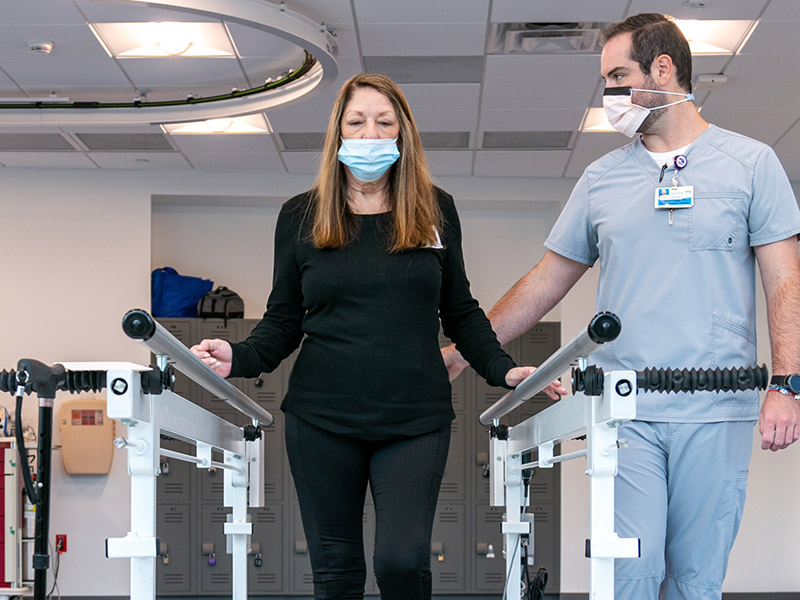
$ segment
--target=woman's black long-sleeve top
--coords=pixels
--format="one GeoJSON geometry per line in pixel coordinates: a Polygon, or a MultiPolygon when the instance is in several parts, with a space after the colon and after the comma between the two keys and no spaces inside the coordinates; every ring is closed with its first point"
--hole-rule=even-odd
{"type": "Polygon", "coordinates": [[[452,196],[437,188],[437,199],[444,217],[439,246],[392,253],[387,251],[392,214],[359,215],[360,229],[357,240],[340,249],[316,249],[308,236],[312,216],[308,192],[285,202],[276,223],[273,286],[263,318],[245,341],[233,345],[232,376],[254,377],[273,370],[302,343],[281,408],[326,430],[363,439],[385,439],[422,434],[441,428],[454,419],[448,375],[441,356],[438,338],[440,318],[443,330],[467,360],[492,385],[505,387],[505,374],[516,365],[499,344],[487,318],[471,294],[462,256],[460,224],[452,196]]]}

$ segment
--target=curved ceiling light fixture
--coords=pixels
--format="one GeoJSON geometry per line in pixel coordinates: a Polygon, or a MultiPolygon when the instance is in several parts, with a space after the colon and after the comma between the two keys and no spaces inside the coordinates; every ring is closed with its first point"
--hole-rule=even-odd
{"type": "Polygon", "coordinates": [[[335,57],[336,49],[332,36],[324,26],[286,8],[261,0],[118,0],[129,3],[137,3],[219,19],[258,29],[281,38],[303,49],[305,57],[303,63],[278,79],[269,79],[261,86],[208,97],[189,96],[178,100],[149,102],[138,98],[127,103],[113,102],[50,102],[46,99],[35,99],[0,103],[0,123],[21,125],[36,124],[46,125],[107,124],[111,125],[160,124],[226,118],[252,114],[296,100],[335,81],[338,74],[338,68],[335,57]]]}

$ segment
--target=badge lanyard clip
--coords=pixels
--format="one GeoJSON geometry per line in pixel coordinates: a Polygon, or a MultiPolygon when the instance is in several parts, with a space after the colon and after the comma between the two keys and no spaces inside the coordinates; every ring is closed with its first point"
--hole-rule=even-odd
{"type": "MultiPolygon", "coordinates": [[[[674,157],[673,162],[675,169],[672,179],[672,187],[677,189],[678,185],[678,176],[680,171],[686,166],[688,162],[686,156],[681,154],[674,157]]],[[[674,223],[674,209],[670,208],[669,211],[669,224],[671,227],[674,223]]],[[[663,175],[663,169],[662,171],[662,177],[663,175]]]]}

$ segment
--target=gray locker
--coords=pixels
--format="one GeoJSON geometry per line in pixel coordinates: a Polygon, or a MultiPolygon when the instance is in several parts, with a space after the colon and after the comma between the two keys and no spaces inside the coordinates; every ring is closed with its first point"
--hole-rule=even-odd
{"type": "Polygon", "coordinates": [[[470,550],[475,554],[475,565],[472,585],[475,591],[480,592],[503,593],[505,578],[505,560],[503,554],[503,538],[501,529],[504,511],[503,507],[492,507],[487,504],[478,504],[475,508],[475,530],[474,538],[475,542],[470,550]]]}
{"type": "Polygon", "coordinates": [[[226,537],[224,533],[224,526],[231,509],[215,504],[200,504],[199,536],[196,545],[198,551],[199,569],[199,594],[230,594],[232,582],[232,557],[226,551],[226,537]]]}
{"type": "Polygon", "coordinates": [[[193,519],[193,504],[158,504],[157,509],[157,536],[159,540],[159,558],[156,564],[156,587],[158,595],[183,595],[196,593],[195,572],[193,568],[193,555],[191,551],[195,526],[193,519]]]}
{"type": "Polygon", "coordinates": [[[279,503],[267,503],[264,507],[250,510],[253,526],[253,531],[250,542],[250,551],[248,557],[248,594],[255,595],[284,592],[286,559],[283,544],[286,527],[284,506],[279,503]]]}
{"type": "MultiPolygon", "coordinates": [[[[188,503],[193,502],[195,474],[197,469],[194,464],[179,460],[160,457],[160,473],[156,481],[157,487],[157,503],[168,505],[179,503],[188,503]]],[[[161,447],[186,454],[193,453],[193,446],[176,440],[165,440],[161,439],[161,447]]]]}
{"type": "Polygon", "coordinates": [[[464,504],[440,504],[437,509],[431,542],[431,569],[434,592],[463,592],[466,588],[466,532],[467,528],[466,513],[466,508],[464,504]]]}
{"type": "MultiPolygon", "coordinates": [[[[533,502],[529,512],[534,515],[534,532],[533,553],[535,561],[530,573],[532,579],[539,567],[545,567],[548,573],[547,592],[560,590],[560,510],[559,505],[552,503],[544,503],[538,504],[533,502]]],[[[575,552],[580,552],[583,548],[576,548],[575,552]]]]}

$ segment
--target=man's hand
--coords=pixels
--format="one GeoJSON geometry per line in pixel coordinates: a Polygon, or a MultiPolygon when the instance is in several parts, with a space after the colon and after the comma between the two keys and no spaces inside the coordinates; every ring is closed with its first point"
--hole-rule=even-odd
{"type": "Polygon", "coordinates": [[[467,362],[456,349],[455,344],[451,344],[441,349],[442,356],[449,375],[449,380],[452,381],[460,374],[463,369],[469,366],[467,362]]]}
{"type": "Polygon", "coordinates": [[[800,400],[773,390],[769,390],[765,398],[759,415],[759,428],[762,438],[761,448],[765,450],[777,451],[788,447],[800,438],[800,400]]]}

